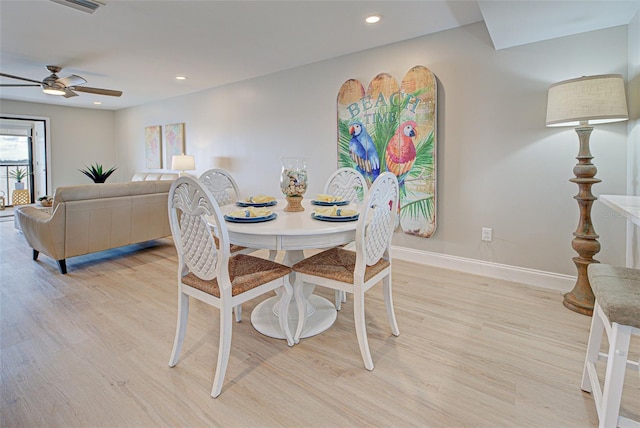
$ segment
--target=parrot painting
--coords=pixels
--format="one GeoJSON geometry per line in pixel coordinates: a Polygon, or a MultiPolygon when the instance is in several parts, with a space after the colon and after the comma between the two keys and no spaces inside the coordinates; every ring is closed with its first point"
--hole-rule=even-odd
{"type": "Polygon", "coordinates": [[[399,126],[395,133],[389,141],[386,148],[385,158],[387,170],[393,173],[397,177],[400,188],[404,187],[404,179],[412,167],[416,159],[416,149],[414,144],[412,138],[417,136],[416,129],[417,125],[415,121],[406,121],[399,126]]]}
{"type": "Polygon", "coordinates": [[[352,122],[349,126],[349,132],[351,136],[349,147],[351,159],[355,162],[357,170],[371,183],[378,177],[380,170],[380,160],[374,142],[364,126],[361,122],[352,122]]]}

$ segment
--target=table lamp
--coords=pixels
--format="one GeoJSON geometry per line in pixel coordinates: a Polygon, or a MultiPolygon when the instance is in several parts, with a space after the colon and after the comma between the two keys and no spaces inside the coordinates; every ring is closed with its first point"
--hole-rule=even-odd
{"type": "Polygon", "coordinates": [[[595,178],[597,168],[591,162],[592,157],[589,147],[589,138],[593,128],[589,125],[628,120],[628,115],[624,84],[622,75],[610,74],[589,76],[559,82],[549,86],[548,95],[546,126],[574,126],[579,138],[580,145],[576,164],[573,170],[575,177],[570,180],[579,186],[578,194],[573,198],[577,200],[580,211],[579,222],[572,241],[572,247],[579,255],[573,259],[577,269],[577,280],[573,289],[564,295],[563,305],[573,311],[587,315],[592,315],[595,300],[587,274],[588,264],[599,262],[592,257],[601,250],[597,235],[591,221],[591,206],[597,198],[591,192],[591,186],[602,180],[595,178]]]}
{"type": "Polygon", "coordinates": [[[179,176],[186,176],[188,175],[185,171],[195,170],[195,161],[194,156],[190,155],[180,154],[182,155],[173,155],[172,158],[171,169],[175,171],[180,171],[179,176]]]}

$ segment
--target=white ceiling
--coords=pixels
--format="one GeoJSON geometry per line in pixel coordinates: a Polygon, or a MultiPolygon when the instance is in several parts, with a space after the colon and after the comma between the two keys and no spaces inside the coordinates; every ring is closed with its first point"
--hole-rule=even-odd
{"type": "MultiPolygon", "coordinates": [[[[124,94],[119,98],[80,93],[78,97],[68,98],[43,94],[38,87],[0,88],[0,98],[61,105],[115,110],[194,92],[283,70],[484,20],[496,50],[553,38],[620,25],[626,25],[640,8],[640,0],[498,1],[423,0],[419,1],[334,1],[330,0],[316,1],[247,1],[181,0],[171,1],[103,0],[106,4],[91,15],[47,0],[0,0],[0,72],[42,81],[48,74],[45,65],[63,66],[60,78],[74,73],[88,80],[85,86],[121,90],[124,94]],[[362,20],[370,13],[382,14],[383,20],[377,25],[367,25],[362,20]],[[177,74],[185,74],[189,79],[181,82],[175,80],[177,74]],[[94,106],[93,101],[103,101],[101,106],[94,106]]],[[[0,78],[2,84],[22,83],[14,79],[0,78]]]]}

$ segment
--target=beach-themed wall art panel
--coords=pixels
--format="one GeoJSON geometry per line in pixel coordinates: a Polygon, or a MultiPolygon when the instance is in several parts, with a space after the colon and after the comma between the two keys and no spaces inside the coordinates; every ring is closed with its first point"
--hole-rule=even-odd
{"type": "Polygon", "coordinates": [[[337,99],[338,143],[338,167],[353,167],[362,173],[370,185],[381,172],[389,171],[396,175],[400,186],[399,227],[407,234],[428,238],[434,234],[436,227],[436,179],[437,175],[436,154],[436,103],[437,81],[432,72],[425,66],[415,66],[406,73],[400,84],[391,75],[384,73],[375,76],[366,89],[360,81],[353,79],[347,80],[340,88],[337,99]]]}
{"type": "Polygon", "coordinates": [[[151,169],[157,169],[162,168],[162,157],[161,144],[162,142],[161,125],[151,126],[145,127],[145,150],[146,168],[151,169]]]}
{"type": "Polygon", "coordinates": [[[171,166],[171,160],[173,155],[179,155],[185,153],[185,130],[184,123],[177,123],[177,124],[164,125],[164,133],[165,135],[164,142],[166,149],[166,164],[171,166]]]}

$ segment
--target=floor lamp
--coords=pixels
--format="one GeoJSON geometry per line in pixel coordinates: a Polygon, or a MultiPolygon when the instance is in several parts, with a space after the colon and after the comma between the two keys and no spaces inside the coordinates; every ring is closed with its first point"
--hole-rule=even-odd
{"type": "Polygon", "coordinates": [[[578,162],[573,169],[575,177],[570,180],[579,186],[578,194],[574,197],[578,203],[580,211],[579,223],[572,241],[572,248],[579,254],[573,260],[577,268],[577,280],[573,289],[564,295],[563,305],[573,311],[587,315],[592,315],[595,300],[587,274],[588,264],[599,262],[592,257],[600,251],[600,242],[591,221],[591,206],[597,198],[591,192],[591,186],[602,180],[595,178],[597,169],[591,162],[592,157],[589,147],[589,138],[593,129],[592,125],[627,120],[628,116],[623,77],[619,75],[605,75],[587,76],[555,83],[549,87],[548,96],[546,126],[574,126],[579,138],[580,146],[577,158],[578,162]]]}

